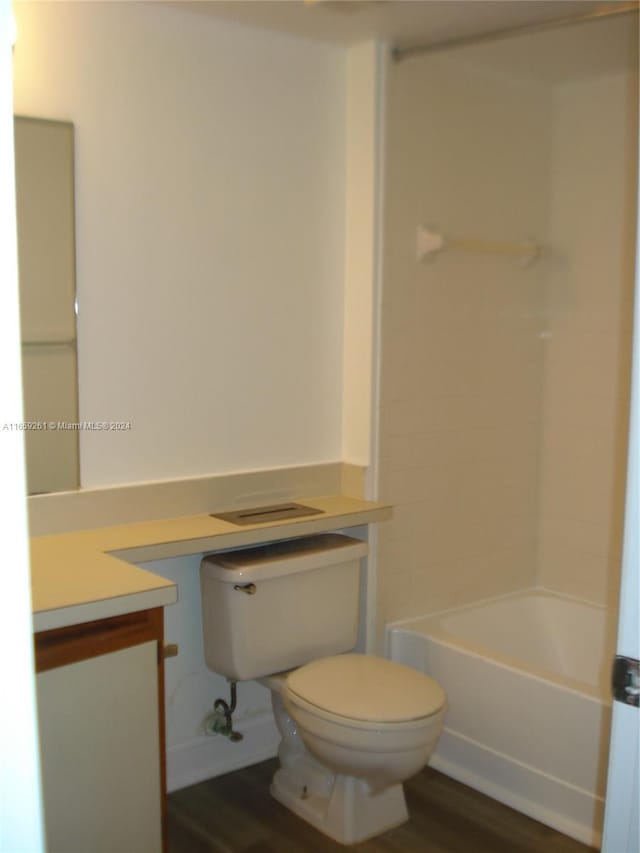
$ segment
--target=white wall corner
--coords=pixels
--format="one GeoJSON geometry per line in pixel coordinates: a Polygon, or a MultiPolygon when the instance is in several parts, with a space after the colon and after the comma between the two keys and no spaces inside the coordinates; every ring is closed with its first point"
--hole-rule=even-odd
{"type": "Polygon", "coordinates": [[[367,467],[372,462],[376,381],[377,312],[380,265],[381,224],[384,69],[384,46],[374,39],[347,48],[346,71],[346,144],[345,253],[344,341],[343,388],[343,461],[367,467]]]}

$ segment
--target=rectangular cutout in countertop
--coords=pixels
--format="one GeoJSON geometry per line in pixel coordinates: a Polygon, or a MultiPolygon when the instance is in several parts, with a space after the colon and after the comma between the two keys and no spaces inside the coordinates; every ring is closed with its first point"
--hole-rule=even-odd
{"type": "Polygon", "coordinates": [[[223,513],[210,513],[211,517],[242,526],[290,519],[322,514],[322,510],[296,503],[285,503],[274,505],[249,508],[223,513]]]}

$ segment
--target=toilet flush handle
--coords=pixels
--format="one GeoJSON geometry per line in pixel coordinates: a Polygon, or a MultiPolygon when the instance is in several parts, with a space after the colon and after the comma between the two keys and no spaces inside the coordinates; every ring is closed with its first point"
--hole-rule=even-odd
{"type": "Polygon", "coordinates": [[[235,590],[243,592],[248,595],[254,595],[258,589],[254,583],[249,583],[247,584],[235,584],[233,588],[235,590]]]}

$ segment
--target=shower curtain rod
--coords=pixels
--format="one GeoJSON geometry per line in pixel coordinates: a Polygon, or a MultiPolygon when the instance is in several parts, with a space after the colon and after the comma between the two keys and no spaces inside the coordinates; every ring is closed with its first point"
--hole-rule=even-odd
{"type": "Polygon", "coordinates": [[[416,55],[441,51],[449,49],[499,40],[519,35],[545,31],[578,23],[602,19],[610,16],[635,13],[639,12],[639,2],[622,2],[614,5],[604,6],[599,6],[592,11],[542,22],[514,26],[441,41],[412,46],[391,48],[391,57],[394,62],[398,62],[416,55]]]}

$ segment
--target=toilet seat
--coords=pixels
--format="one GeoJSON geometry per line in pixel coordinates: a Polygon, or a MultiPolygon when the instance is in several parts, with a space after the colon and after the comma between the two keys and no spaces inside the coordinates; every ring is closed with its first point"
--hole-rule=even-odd
{"type": "Polygon", "coordinates": [[[445,693],[438,683],[424,674],[404,665],[375,656],[355,654],[344,654],[316,660],[289,673],[286,680],[286,692],[295,704],[318,716],[341,725],[365,730],[396,729],[410,729],[423,726],[426,719],[441,712],[445,704],[445,693]]]}

